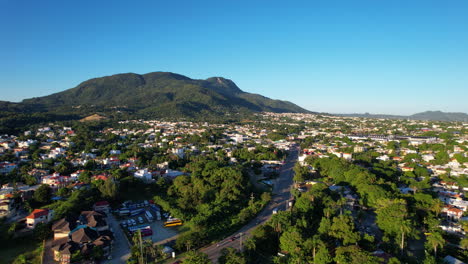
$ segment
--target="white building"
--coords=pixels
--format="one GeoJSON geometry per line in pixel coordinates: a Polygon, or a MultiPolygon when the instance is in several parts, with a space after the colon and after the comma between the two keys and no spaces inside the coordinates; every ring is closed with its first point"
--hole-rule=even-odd
{"type": "Polygon", "coordinates": [[[152,173],[148,171],[148,170],[146,167],[145,169],[141,169],[137,171],[134,173],[134,177],[137,178],[141,179],[145,181],[149,181],[152,180],[152,173]]]}

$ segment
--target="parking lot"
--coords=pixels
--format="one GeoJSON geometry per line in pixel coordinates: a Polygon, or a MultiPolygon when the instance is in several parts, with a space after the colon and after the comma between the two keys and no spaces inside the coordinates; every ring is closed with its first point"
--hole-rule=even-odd
{"type": "MultiPolygon", "coordinates": [[[[166,239],[172,238],[178,234],[177,227],[164,227],[165,218],[164,213],[160,210],[158,206],[143,203],[139,204],[133,204],[127,203],[124,207],[131,207],[133,208],[128,210],[132,212],[131,214],[135,214],[135,212],[141,212],[136,215],[128,215],[126,216],[120,215],[119,225],[125,233],[129,235],[129,239],[131,240],[128,230],[134,228],[144,226],[148,226],[152,229],[152,234],[147,236],[142,237],[145,239],[151,239],[155,243],[162,244],[166,239]]],[[[143,230],[141,234],[144,234],[143,230]]]]}

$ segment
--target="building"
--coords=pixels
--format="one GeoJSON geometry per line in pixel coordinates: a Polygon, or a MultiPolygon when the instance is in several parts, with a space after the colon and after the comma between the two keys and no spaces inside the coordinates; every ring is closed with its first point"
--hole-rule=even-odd
{"type": "Polygon", "coordinates": [[[54,234],[54,239],[52,249],[54,253],[54,260],[62,264],[66,264],[70,263],[72,255],[78,251],[85,255],[92,254],[95,248],[99,247],[103,250],[104,256],[108,256],[110,254],[113,242],[113,234],[110,230],[104,213],[95,211],[82,211],[78,218],[64,218],[56,222],[52,227],[54,234]]]}
{"type": "Polygon", "coordinates": [[[35,209],[31,214],[26,217],[26,228],[33,229],[35,228],[38,223],[47,223],[51,221],[53,217],[53,210],[45,209],[35,209]]]}
{"type": "Polygon", "coordinates": [[[137,178],[141,179],[145,181],[150,181],[152,178],[152,173],[148,171],[148,169],[144,168],[146,169],[141,169],[137,171],[134,173],[134,177],[137,178]]]}

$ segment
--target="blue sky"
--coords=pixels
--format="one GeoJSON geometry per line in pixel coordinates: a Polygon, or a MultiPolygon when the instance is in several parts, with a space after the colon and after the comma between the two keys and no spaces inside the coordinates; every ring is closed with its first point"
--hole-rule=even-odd
{"type": "Polygon", "coordinates": [[[0,100],[19,101],[26,98],[41,96],[71,88],[90,78],[126,72],[145,73],[156,71],[171,71],[198,79],[221,76],[232,79],[242,90],[293,102],[312,111],[339,113],[363,112],[397,114],[408,114],[428,110],[468,112],[468,4],[467,0],[436,1],[403,0],[381,1],[377,0],[269,1],[158,1],[50,1],[0,0],[0,100]]]}

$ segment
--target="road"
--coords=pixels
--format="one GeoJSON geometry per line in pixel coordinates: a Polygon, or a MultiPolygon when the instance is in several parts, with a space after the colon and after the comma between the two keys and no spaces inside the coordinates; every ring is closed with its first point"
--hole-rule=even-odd
{"type": "Polygon", "coordinates": [[[109,227],[113,229],[114,235],[114,242],[112,251],[111,255],[112,259],[110,260],[103,261],[103,263],[108,264],[113,264],[117,263],[122,264],[126,263],[126,262],[130,256],[130,245],[118,222],[112,214],[108,212],[108,221],[109,227]]]}
{"type": "Polygon", "coordinates": [[[218,243],[201,249],[200,251],[206,253],[212,262],[216,263],[220,255],[223,248],[230,247],[240,249],[243,241],[250,237],[251,231],[255,229],[258,225],[262,224],[270,219],[274,208],[278,208],[278,210],[287,210],[288,202],[291,198],[290,190],[293,183],[293,167],[298,158],[299,149],[296,146],[290,153],[281,169],[279,176],[274,183],[272,201],[258,214],[256,218],[251,221],[235,233],[218,243]]]}

